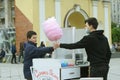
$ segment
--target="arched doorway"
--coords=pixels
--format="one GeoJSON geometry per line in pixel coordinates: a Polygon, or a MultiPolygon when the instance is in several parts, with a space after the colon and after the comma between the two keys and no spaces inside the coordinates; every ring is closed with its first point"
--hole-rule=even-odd
{"type": "Polygon", "coordinates": [[[80,6],[75,4],[73,8],[69,10],[67,14],[66,15],[66,16],[64,20],[64,26],[65,28],[70,27],[76,27],[76,29],[79,29],[84,28],[85,25],[84,22],[86,18],[87,20],[88,16],[87,14],[84,10],[80,9],[80,6]]]}

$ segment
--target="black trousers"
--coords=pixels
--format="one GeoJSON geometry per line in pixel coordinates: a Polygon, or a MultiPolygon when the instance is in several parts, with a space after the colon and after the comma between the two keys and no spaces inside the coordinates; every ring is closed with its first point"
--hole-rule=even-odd
{"type": "Polygon", "coordinates": [[[19,56],[19,63],[21,61],[21,57],[23,61],[24,55],[23,57],[23,52],[21,52],[19,56]]]}
{"type": "Polygon", "coordinates": [[[13,54],[12,55],[11,63],[13,63],[13,59],[15,64],[16,62],[16,56],[17,55],[13,54]]]}
{"type": "Polygon", "coordinates": [[[100,66],[94,66],[90,67],[90,77],[103,77],[103,80],[107,80],[108,70],[109,72],[109,66],[107,65],[102,65],[100,66]]]}

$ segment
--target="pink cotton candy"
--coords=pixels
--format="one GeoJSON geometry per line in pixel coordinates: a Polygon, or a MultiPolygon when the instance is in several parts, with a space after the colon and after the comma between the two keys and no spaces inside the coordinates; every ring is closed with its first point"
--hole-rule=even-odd
{"type": "Polygon", "coordinates": [[[54,17],[47,19],[43,24],[45,35],[46,33],[47,38],[51,41],[55,41],[59,40],[62,36],[63,34],[62,30],[54,17]]]}

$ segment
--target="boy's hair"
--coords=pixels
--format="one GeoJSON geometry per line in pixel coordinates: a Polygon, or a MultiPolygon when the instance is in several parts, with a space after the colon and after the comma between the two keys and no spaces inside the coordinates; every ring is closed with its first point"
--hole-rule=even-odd
{"type": "Polygon", "coordinates": [[[85,23],[88,23],[88,25],[92,25],[94,29],[97,29],[98,25],[98,22],[96,18],[92,17],[90,19],[89,17],[86,21],[85,19],[85,23]]]}
{"type": "Polygon", "coordinates": [[[33,35],[37,35],[37,33],[33,31],[28,31],[27,34],[27,39],[30,39],[33,35]]]}

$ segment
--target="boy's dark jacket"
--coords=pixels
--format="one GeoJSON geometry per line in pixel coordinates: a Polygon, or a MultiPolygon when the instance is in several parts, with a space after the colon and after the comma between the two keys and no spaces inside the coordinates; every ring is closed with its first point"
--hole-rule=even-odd
{"type": "Polygon", "coordinates": [[[79,41],[75,43],[69,44],[60,44],[60,46],[61,48],[72,49],[85,48],[86,51],[88,56],[88,61],[90,61],[90,64],[91,66],[108,65],[110,60],[111,54],[111,53],[108,42],[107,38],[103,35],[103,32],[105,31],[101,30],[96,30],[98,31],[94,31],[89,34],[90,35],[85,36],[79,41]]]}
{"type": "Polygon", "coordinates": [[[54,50],[53,47],[49,47],[37,48],[35,43],[28,41],[26,44],[25,50],[24,61],[24,77],[27,79],[32,77],[31,74],[30,70],[30,66],[32,66],[32,59],[37,58],[43,58],[44,57],[46,53],[50,53],[54,50]]]}

